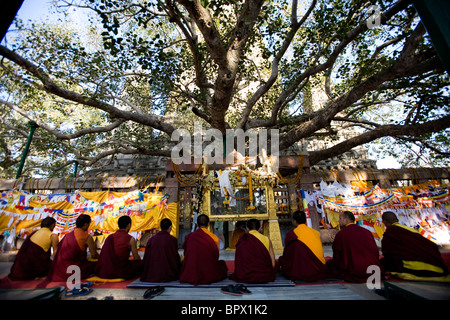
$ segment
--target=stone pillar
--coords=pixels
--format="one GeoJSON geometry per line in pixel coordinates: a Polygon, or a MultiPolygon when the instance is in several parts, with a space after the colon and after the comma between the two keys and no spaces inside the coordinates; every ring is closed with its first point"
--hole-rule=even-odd
{"type": "MultiPolygon", "coordinates": [[[[177,212],[179,212],[179,184],[176,178],[165,177],[164,189],[164,193],[169,195],[168,201],[166,202],[170,203],[173,203],[178,202],[177,212]]],[[[179,221],[180,217],[178,215],[176,221],[172,221],[173,224],[176,224],[177,236],[177,238],[180,233],[180,225],[179,221]]]]}
{"type": "Polygon", "coordinates": [[[179,197],[178,193],[179,189],[179,184],[176,178],[165,177],[164,189],[164,193],[168,194],[169,196],[168,203],[178,202],[179,201],[179,197]]]}

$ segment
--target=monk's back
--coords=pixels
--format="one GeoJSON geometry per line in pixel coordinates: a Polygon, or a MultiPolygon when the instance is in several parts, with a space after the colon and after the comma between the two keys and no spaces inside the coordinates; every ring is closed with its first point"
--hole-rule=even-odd
{"type": "Polygon", "coordinates": [[[388,226],[382,240],[383,263],[387,271],[394,272],[404,272],[421,276],[440,276],[448,273],[448,269],[443,260],[437,245],[424,237],[419,233],[413,229],[395,223],[394,225],[388,226]]]}
{"type": "Polygon", "coordinates": [[[345,273],[344,280],[359,282],[365,282],[368,276],[367,268],[372,265],[380,266],[378,246],[377,247],[372,235],[368,230],[354,224],[350,224],[338,232],[333,243],[333,259],[336,267],[345,273]]]}
{"type": "Polygon", "coordinates": [[[110,237],[114,237],[114,250],[117,256],[124,258],[128,260],[130,255],[130,241],[132,236],[128,234],[129,233],[125,230],[117,230],[114,234],[110,235],[110,237]]]}
{"type": "Polygon", "coordinates": [[[181,265],[180,258],[178,252],[178,242],[175,237],[171,236],[169,232],[162,230],[148,240],[144,256],[144,269],[141,277],[141,281],[154,282],[166,282],[178,280],[179,276],[179,272],[181,265]]]}
{"type": "Polygon", "coordinates": [[[185,236],[183,247],[185,254],[180,275],[180,282],[191,283],[195,285],[200,284],[206,284],[223,280],[226,276],[227,268],[224,261],[219,261],[219,250],[215,241],[210,235],[201,229],[199,229],[185,236]]]}
{"type": "Polygon", "coordinates": [[[236,246],[235,261],[235,271],[231,276],[232,279],[238,282],[249,283],[267,283],[275,280],[275,272],[269,252],[269,239],[255,230],[251,230],[248,234],[244,234],[239,240],[236,246]]]}
{"type": "Polygon", "coordinates": [[[50,237],[52,233],[48,228],[42,228],[35,232],[28,238],[24,242],[17,255],[10,272],[9,277],[12,280],[29,280],[47,275],[51,265],[50,252],[51,242],[50,237]],[[34,237],[37,233],[39,237],[34,237]]]}
{"type": "Polygon", "coordinates": [[[303,242],[315,255],[322,263],[326,263],[325,262],[324,254],[322,244],[320,237],[320,232],[307,226],[303,224],[298,225],[293,231],[296,236],[297,236],[298,240],[303,242]]]}
{"type": "Polygon", "coordinates": [[[320,240],[320,233],[315,230],[308,227],[304,224],[300,224],[296,229],[291,230],[286,234],[285,241],[285,246],[283,251],[283,255],[279,258],[280,268],[283,273],[288,279],[296,281],[306,281],[310,282],[325,279],[327,275],[327,270],[325,264],[325,260],[321,241],[320,240]]]}
{"type": "Polygon", "coordinates": [[[361,227],[354,224],[351,224],[338,232],[333,243],[333,247],[336,245],[338,249],[348,251],[355,257],[359,256],[363,256],[370,260],[371,259],[376,259],[372,262],[377,262],[379,255],[378,248],[371,233],[366,229],[361,227]]]}
{"type": "Polygon", "coordinates": [[[366,249],[371,250],[377,247],[375,243],[373,237],[369,231],[355,224],[351,224],[340,230],[336,236],[336,238],[340,237],[345,244],[350,243],[356,247],[366,247],[366,243],[370,243],[374,245],[366,249]],[[357,239],[361,239],[363,241],[354,241],[357,239]]]}
{"type": "Polygon", "coordinates": [[[75,228],[73,231],[74,236],[78,244],[80,249],[83,251],[87,249],[87,245],[88,233],[86,232],[80,228],[75,228]]]}
{"type": "Polygon", "coordinates": [[[57,252],[51,266],[48,276],[51,281],[66,281],[70,274],[67,271],[69,266],[76,265],[80,267],[82,272],[82,279],[93,271],[95,264],[87,262],[87,240],[88,234],[80,228],[75,228],[73,231],[66,234],[59,244],[57,252]]]}
{"type": "Polygon", "coordinates": [[[34,243],[38,245],[46,252],[50,251],[51,243],[51,235],[53,234],[51,230],[47,228],[42,228],[38,230],[30,237],[30,240],[34,243]]]}

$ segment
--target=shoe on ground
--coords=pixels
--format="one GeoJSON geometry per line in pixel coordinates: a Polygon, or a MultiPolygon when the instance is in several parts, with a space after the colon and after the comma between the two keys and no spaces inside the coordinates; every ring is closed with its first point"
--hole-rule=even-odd
{"type": "Polygon", "coordinates": [[[221,290],[223,293],[232,295],[241,296],[242,294],[242,292],[238,290],[237,289],[234,285],[227,285],[229,286],[222,287],[221,290]]]}
{"type": "Polygon", "coordinates": [[[251,294],[252,292],[248,290],[246,286],[242,284],[237,284],[236,286],[235,284],[235,289],[242,293],[243,294],[251,294]]]}
{"type": "Polygon", "coordinates": [[[155,297],[156,296],[160,295],[165,290],[164,287],[157,286],[149,289],[143,294],[144,299],[151,299],[155,297]]]}

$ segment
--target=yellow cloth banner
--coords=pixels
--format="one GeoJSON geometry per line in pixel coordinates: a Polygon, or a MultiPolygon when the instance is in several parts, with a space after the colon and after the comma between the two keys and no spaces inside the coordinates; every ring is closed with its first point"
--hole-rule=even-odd
{"type": "Polygon", "coordinates": [[[158,193],[145,193],[138,190],[130,192],[113,192],[109,191],[93,192],[80,192],[65,194],[44,195],[13,191],[1,193],[0,202],[0,232],[13,229],[19,235],[24,232],[30,232],[35,228],[39,227],[42,219],[49,216],[56,220],[55,233],[66,234],[75,227],[76,218],[81,214],[89,214],[92,219],[90,230],[97,230],[111,232],[118,230],[117,219],[123,215],[129,215],[132,221],[132,226],[130,232],[136,232],[159,228],[160,221],[165,218],[169,218],[173,225],[171,234],[178,238],[178,203],[167,203],[169,197],[158,193]]]}
{"type": "Polygon", "coordinates": [[[329,221],[332,227],[333,228],[340,229],[339,224],[339,217],[340,213],[329,209],[325,208],[325,212],[327,215],[329,221]]]}

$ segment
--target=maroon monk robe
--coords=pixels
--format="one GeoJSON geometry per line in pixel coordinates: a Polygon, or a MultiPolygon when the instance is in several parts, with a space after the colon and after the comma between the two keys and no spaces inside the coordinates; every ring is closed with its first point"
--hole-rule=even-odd
{"type": "Polygon", "coordinates": [[[236,245],[235,260],[235,272],[229,277],[236,282],[249,283],[266,283],[274,281],[276,276],[275,273],[275,269],[272,265],[272,261],[268,250],[260,240],[254,236],[246,233],[241,237],[236,245]]]}
{"type": "Polygon", "coordinates": [[[73,273],[67,273],[68,266],[75,265],[80,266],[81,275],[81,279],[86,278],[93,274],[96,262],[87,261],[87,250],[82,250],[76,240],[74,230],[64,236],[64,238],[59,242],[57,251],[48,274],[48,279],[51,281],[66,281],[73,273]]]}
{"type": "Polygon", "coordinates": [[[191,283],[195,285],[202,284],[208,284],[220,281],[227,277],[227,267],[224,261],[219,260],[219,250],[213,239],[200,228],[186,236],[183,245],[184,253],[185,257],[183,261],[180,273],[180,283],[191,283]]]}
{"type": "Polygon", "coordinates": [[[291,230],[286,234],[285,241],[285,247],[282,255],[279,259],[280,267],[282,272],[286,278],[291,280],[308,281],[312,282],[321,280],[327,278],[327,269],[324,263],[311,251],[307,245],[300,241],[294,231],[295,230],[291,230]]]}
{"type": "Polygon", "coordinates": [[[413,274],[417,276],[442,276],[442,274],[430,271],[420,270],[413,270],[404,268],[403,264],[403,260],[408,261],[418,261],[433,265],[443,269],[444,273],[448,273],[448,269],[443,260],[440,252],[438,246],[418,233],[410,231],[402,227],[394,225],[387,227],[382,239],[382,249],[383,257],[382,262],[386,270],[387,271],[407,273],[413,274]]]}
{"type": "Polygon", "coordinates": [[[148,240],[146,247],[144,257],[144,264],[141,281],[150,282],[168,282],[178,280],[181,266],[180,257],[178,253],[178,240],[165,230],[162,230],[148,240]]]}
{"type": "Polygon", "coordinates": [[[12,280],[31,280],[36,278],[41,277],[47,276],[52,262],[51,258],[51,248],[46,253],[43,248],[36,244],[31,241],[31,236],[35,233],[33,232],[29,237],[25,239],[16,257],[10,273],[8,277],[12,280]]]}
{"type": "Polygon", "coordinates": [[[355,224],[349,224],[337,233],[332,245],[333,251],[333,258],[326,263],[331,276],[351,282],[357,282],[361,283],[366,282],[368,277],[373,273],[367,273],[368,266],[375,265],[381,268],[381,264],[379,260],[379,251],[371,232],[355,224]]]}
{"type": "Polygon", "coordinates": [[[130,241],[132,236],[125,230],[118,230],[113,234],[109,235],[105,241],[100,254],[96,269],[96,273],[99,277],[109,279],[119,278],[130,279],[138,277],[141,273],[143,264],[141,260],[133,261],[130,260],[130,241]]]}

